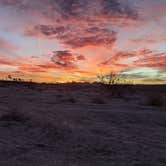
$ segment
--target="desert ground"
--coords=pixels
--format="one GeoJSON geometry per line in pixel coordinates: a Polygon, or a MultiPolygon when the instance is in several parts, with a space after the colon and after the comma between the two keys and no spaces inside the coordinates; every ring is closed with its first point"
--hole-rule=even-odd
{"type": "Polygon", "coordinates": [[[142,85],[106,87],[99,84],[78,84],[74,83],[68,84],[57,84],[53,85],[43,84],[4,82],[0,82],[0,166],[166,166],[166,86],[144,86],[142,85]]]}

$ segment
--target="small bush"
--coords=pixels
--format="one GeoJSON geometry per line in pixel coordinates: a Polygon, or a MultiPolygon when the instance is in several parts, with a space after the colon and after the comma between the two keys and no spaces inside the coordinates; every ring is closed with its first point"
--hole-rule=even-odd
{"type": "Polygon", "coordinates": [[[153,97],[149,97],[147,101],[147,105],[151,106],[160,107],[164,105],[164,102],[162,97],[160,96],[151,96],[153,97]]]}
{"type": "Polygon", "coordinates": [[[27,121],[29,118],[22,113],[14,110],[15,111],[12,111],[7,114],[5,114],[0,117],[0,121],[15,122],[19,122],[23,123],[27,121]]]}
{"type": "Polygon", "coordinates": [[[69,103],[76,103],[77,102],[75,98],[71,97],[64,99],[62,99],[62,102],[69,103]]]}
{"type": "Polygon", "coordinates": [[[96,97],[91,101],[95,104],[105,104],[105,102],[102,98],[98,97],[96,97]]]}

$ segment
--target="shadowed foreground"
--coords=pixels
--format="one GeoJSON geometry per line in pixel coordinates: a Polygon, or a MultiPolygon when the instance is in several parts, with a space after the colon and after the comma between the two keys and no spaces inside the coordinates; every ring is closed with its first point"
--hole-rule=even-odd
{"type": "Polygon", "coordinates": [[[166,166],[166,111],[165,98],[166,90],[165,86],[147,86],[117,87],[113,89],[109,89],[96,85],[81,84],[65,85],[45,85],[4,83],[0,83],[0,166],[91,166],[166,166]]]}

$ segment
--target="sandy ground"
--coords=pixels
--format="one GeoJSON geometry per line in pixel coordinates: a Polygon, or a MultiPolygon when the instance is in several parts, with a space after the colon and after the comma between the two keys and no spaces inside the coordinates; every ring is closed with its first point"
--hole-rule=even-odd
{"type": "Polygon", "coordinates": [[[118,88],[113,94],[110,90],[101,89],[97,86],[90,87],[85,86],[76,88],[66,87],[57,88],[44,86],[44,87],[29,85],[18,85],[12,84],[8,85],[0,84],[0,166],[166,166],[166,107],[165,103],[166,87],[148,88],[144,87],[140,88],[136,87],[132,87],[132,91],[118,88]],[[159,100],[157,104],[151,101],[156,96],[159,100]]]}

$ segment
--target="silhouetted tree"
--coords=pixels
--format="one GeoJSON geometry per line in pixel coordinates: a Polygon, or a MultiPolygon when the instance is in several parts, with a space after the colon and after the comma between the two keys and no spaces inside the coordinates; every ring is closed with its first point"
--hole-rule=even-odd
{"type": "Polygon", "coordinates": [[[108,74],[102,75],[98,75],[97,78],[98,78],[100,83],[108,85],[115,85],[119,84],[123,81],[120,74],[115,73],[111,72],[108,74]]]}
{"type": "Polygon", "coordinates": [[[132,85],[134,83],[130,80],[126,79],[126,76],[122,74],[111,72],[110,73],[101,75],[98,75],[97,78],[98,78],[100,83],[107,85],[113,85],[124,84],[128,84],[132,85]]]}

